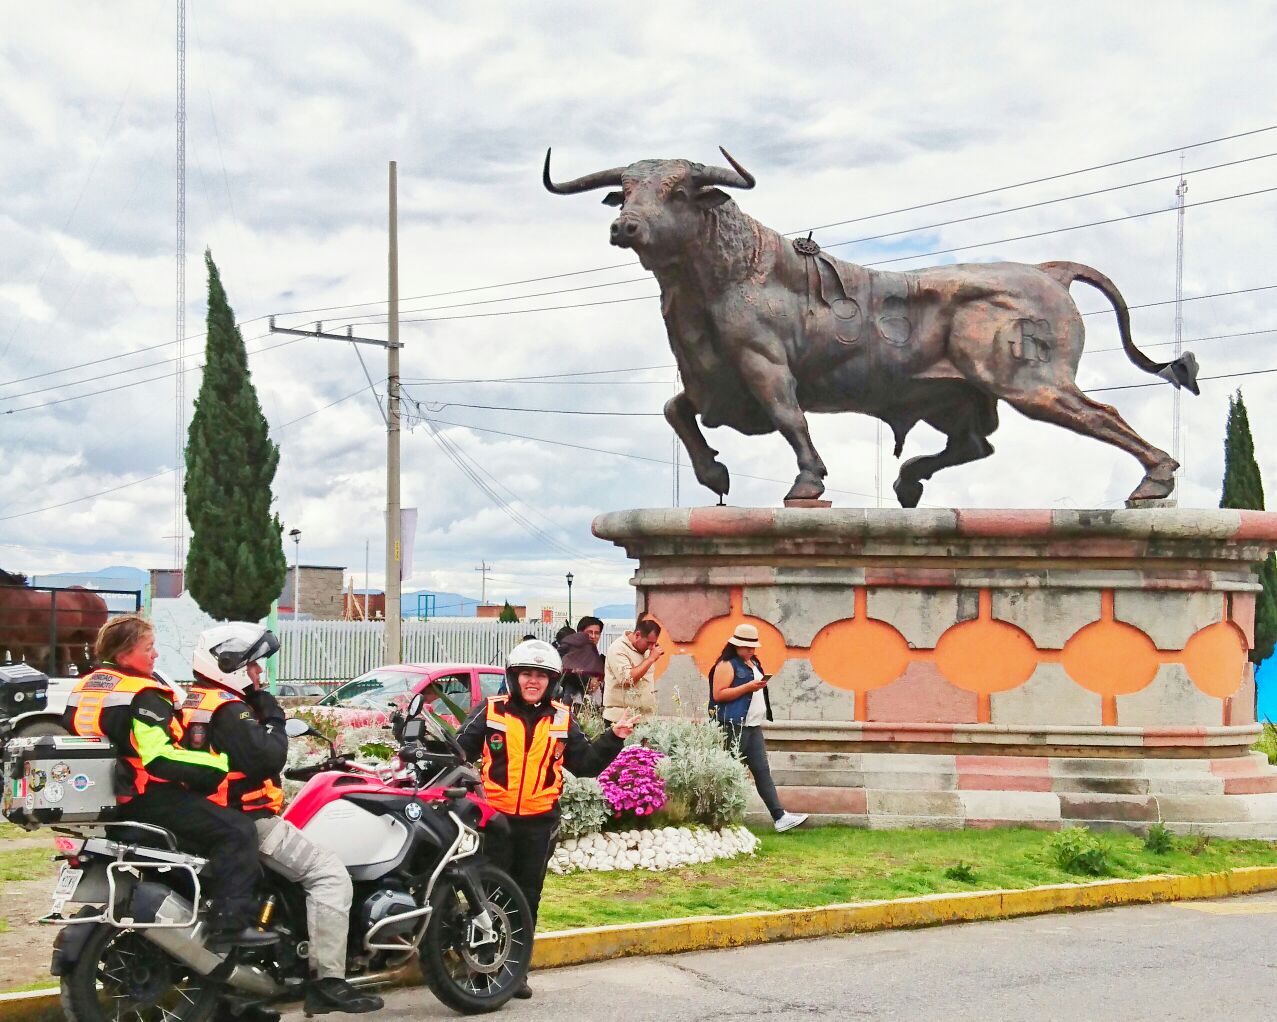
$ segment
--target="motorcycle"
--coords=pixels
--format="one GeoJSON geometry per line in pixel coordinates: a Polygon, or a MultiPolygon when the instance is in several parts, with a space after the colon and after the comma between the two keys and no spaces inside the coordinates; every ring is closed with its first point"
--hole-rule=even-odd
{"type": "MultiPolygon", "coordinates": [[[[504,1005],[527,978],[533,939],[530,908],[518,884],[484,857],[484,838],[503,822],[482,796],[481,780],[447,728],[423,710],[419,695],[394,727],[400,745],[396,766],[377,772],[332,749],[322,761],[285,772],[285,777],[306,782],[283,815],[310,839],[335,851],[350,871],[354,887],[347,979],[359,987],[392,981],[416,959],[430,989],[441,1002],[464,1015],[490,1012],[504,1005]]],[[[224,952],[208,947],[209,928],[201,898],[200,875],[207,860],[182,850],[171,831],[131,822],[60,825],[55,843],[64,862],[46,921],[60,924],[51,970],[60,979],[62,1008],[71,1022],[102,1022],[122,1019],[205,1022],[222,1006],[232,1012],[299,996],[308,972],[305,900],[300,887],[266,871],[257,925],[280,934],[275,944],[224,952]],[[74,917],[62,916],[68,906],[80,906],[74,917]]],[[[307,723],[293,717],[285,725],[291,738],[314,733],[307,723]]]]}

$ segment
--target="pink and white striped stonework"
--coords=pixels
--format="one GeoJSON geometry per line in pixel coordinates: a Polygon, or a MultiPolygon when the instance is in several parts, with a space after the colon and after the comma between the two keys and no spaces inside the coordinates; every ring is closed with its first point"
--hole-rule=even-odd
{"type": "Polygon", "coordinates": [[[1055,828],[1076,823],[1140,831],[1159,819],[1174,830],[1277,839],[1277,772],[1250,749],[1257,737],[1252,673],[1246,655],[1253,640],[1255,564],[1277,545],[1277,513],[1156,508],[1107,511],[708,508],[616,512],[596,517],[593,531],[635,557],[639,609],[660,619],[667,656],[657,665],[662,712],[701,715],[708,695],[706,673],[738,623],[755,624],[776,720],[766,729],[773,771],[786,807],[827,820],[871,826],[981,827],[1010,824],[1055,828]]]}

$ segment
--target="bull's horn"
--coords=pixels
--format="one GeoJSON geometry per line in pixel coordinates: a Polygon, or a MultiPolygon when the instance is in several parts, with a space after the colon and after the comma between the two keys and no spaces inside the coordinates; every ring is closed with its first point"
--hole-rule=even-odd
{"type": "Polygon", "coordinates": [[[550,172],[551,149],[547,148],[543,174],[543,182],[546,189],[552,193],[562,195],[573,194],[606,187],[615,187],[621,185],[621,176],[624,168],[618,167],[584,176],[558,185],[551,179],[550,172]]]}
{"type": "Polygon", "coordinates": [[[720,147],[720,151],[734,170],[716,167],[704,167],[697,171],[695,178],[698,185],[719,185],[747,189],[753,188],[755,184],[755,178],[728,153],[724,148],[720,147]]]}

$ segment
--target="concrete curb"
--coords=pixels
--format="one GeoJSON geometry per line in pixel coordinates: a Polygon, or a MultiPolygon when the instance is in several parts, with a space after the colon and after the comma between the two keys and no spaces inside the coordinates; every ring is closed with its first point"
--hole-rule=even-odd
{"type": "MultiPolygon", "coordinates": [[[[1044,886],[1026,889],[928,895],[909,898],[722,916],[706,916],[560,931],[540,935],[535,941],[533,968],[547,969],[627,957],[730,948],[768,942],[822,937],[850,933],[1000,919],[1056,912],[1222,897],[1277,890],[1277,866],[1257,866],[1192,876],[1166,875],[1044,886]]],[[[0,995],[0,1022],[54,1022],[63,1018],[57,990],[0,995]]]]}

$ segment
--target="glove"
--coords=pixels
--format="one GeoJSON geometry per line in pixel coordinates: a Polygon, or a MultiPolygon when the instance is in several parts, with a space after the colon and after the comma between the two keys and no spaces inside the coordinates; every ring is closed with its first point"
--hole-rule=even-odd
{"type": "Polygon", "coordinates": [[[255,713],[259,720],[264,721],[272,719],[283,721],[286,715],[276,698],[269,692],[261,689],[251,689],[244,693],[245,701],[255,713]]]}

